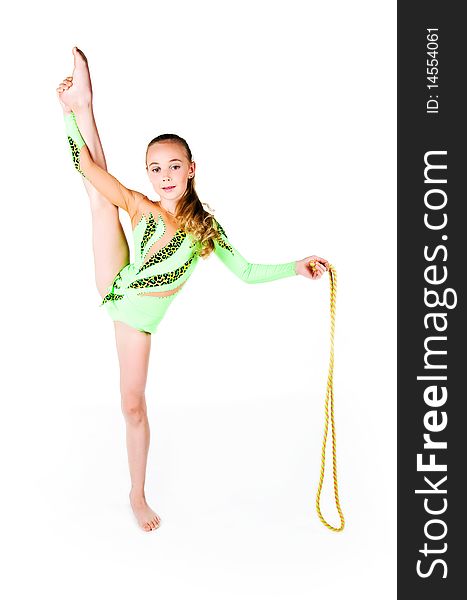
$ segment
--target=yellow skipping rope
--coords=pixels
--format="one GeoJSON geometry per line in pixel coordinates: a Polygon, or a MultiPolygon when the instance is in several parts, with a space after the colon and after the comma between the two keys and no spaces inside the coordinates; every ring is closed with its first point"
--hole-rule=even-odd
{"type": "MultiPolygon", "coordinates": [[[[345,523],[344,516],[341,509],[338,492],[337,472],[336,449],[336,440],[334,414],[334,400],[333,381],[334,359],[334,338],[337,282],[337,274],[335,269],[330,263],[328,269],[330,285],[330,312],[331,330],[330,341],[330,355],[325,402],[325,420],[324,435],[321,458],[321,468],[320,477],[316,499],[316,508],[320,521],[330,530],[336,532],[341,532],[344,528],[345,523]],[[329,424],[329,415],[331,422],[332,446],[333,472],[334,490],[335,503],[340,519],[340,527],[335,527],[329,524],[323,517],[320,507],[320,500],[325,471],[326,451],[326,446],[329,424]]],[[[315,261],[311,261],[309,264],[314,273],[316,270],[315,261]]]]}

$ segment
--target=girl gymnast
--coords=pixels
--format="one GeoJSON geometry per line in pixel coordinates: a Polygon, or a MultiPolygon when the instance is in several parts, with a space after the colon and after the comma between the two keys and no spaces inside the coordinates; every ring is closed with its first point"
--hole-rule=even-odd
{"type": "Polygon", "coordinates": [[[175,134],[162,134],[150,141],[146,151],[146,171],[159,201],[151,200],[143,194],[127,188],[107,172],[105,158],[94,118],[91,79],[87,60],[82,51],[73,47],[74,67],[72,76],[65,78],[55,90],[63,110],[69,145],[76,170],[81,174],[91,204],[92,230],[96,285],[104,306],[114,323],[115,334],[120,371],[121,408],[126,422],[126,439],[131,483],[130,504],[139,526],[147,532],[160,527],[160,518],[148,505],[145,494],[145,478],[150,436],[145,395],[151,339],[166,311],[193,271],[199,258],[206,259],[213,251],[231,271],[247,283],[262,283],[289,276],[300,275],[315,280],[320,278],[329,267],[328,261],[315,255],[296,261],[271,265],[250,263],[233,247],[220,223],[203,206],[195,190],[195,165],[187,141],[175,134]],[[128,212],[132,225],[135,259],[130,263],[129,248],[119,217],[118,207],[128,212]],[[309,262],[314,260],[315,270],[310,269],[309,262]]]}

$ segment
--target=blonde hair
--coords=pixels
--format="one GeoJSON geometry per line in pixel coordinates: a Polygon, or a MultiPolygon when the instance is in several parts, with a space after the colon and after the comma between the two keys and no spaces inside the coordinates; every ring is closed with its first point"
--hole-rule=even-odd
{"type": "MultiPolygon", "coordinates": [[[[205,259],[214,251],[214,239],[220,239],[217,221],[212,214],[215,211],[206,203],[201,202],[195,189],[194,176],[188,179],[187,188],[183,196],[177,203],[175,216],[180,226],[186,233],[191,235],[197,243],[197,248],[199,256],[205,259]],[[207,206],[208,210],[203,207],[207,206]]],[[[192,162],[192,153],[185,139],[175,134],[161,134],[149,142],[146,153],[146,158],[148,150],[151,146],[158,142],[170,141],[180,143],[183,147],[189,161],[192,162]]]]}

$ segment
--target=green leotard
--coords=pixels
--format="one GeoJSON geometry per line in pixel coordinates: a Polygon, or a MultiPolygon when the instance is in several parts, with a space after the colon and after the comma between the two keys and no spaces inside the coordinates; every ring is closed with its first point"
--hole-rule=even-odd
{"type": "MultiPolygon", "coordinates": [[[[199,243],[181,228],[177,229],[167,212],[161,206],[159,202],[153,202],[143,195],[126,188],[112,176],[95,164],[83,170],[80,161],[80,152],[85,143],[80,133],[73,112],[65,115],[66,129],[75,167],[93,186],[113,203],[127,210],[133,223],[134,253],[134,262],[123,267],[115,278],[100,306],[104,305],[113,321],[121,321],[141,331],[153,334],[169,306],[190,276],[199,260],[199,243]],[[169,295],[149,295],[162,292],[169,295]]],[[[220,239],[214,240],[216,255],[234,274],[247,283],[261,283],[295,275],[295,261],[279,264],[254,264],[247,261],[231,244],[222,226],[214,219],[220,239]]]]}

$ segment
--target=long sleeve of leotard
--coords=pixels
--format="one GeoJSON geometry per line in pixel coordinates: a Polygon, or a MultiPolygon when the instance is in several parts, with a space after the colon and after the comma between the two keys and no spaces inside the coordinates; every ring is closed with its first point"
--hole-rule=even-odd
{"type": "Polygon", "coordinates": [[[114,177],[94,162],[78,127],[74,113],[64,113],[65,126],[69,144],[75,168],[79,172],[104,196],[113,204],[120,207],[128,212],[131,218],[137,209],[137,197],[135,192],[127,188],[114,177]]]}
{"type": "Polygon", "coordinates": [[[214,240],[215,248],[214,253],[234,274],[247,283],[261,283],[295,275],[297,275],[295,268],[296,261],[279,264],[256,264],[248,262],[232,245],[228,239],[225,231],[216,219],[215,221],[222,240],[214,240]]]}

